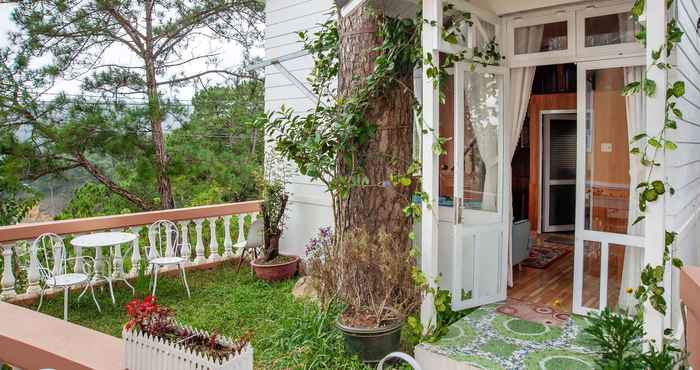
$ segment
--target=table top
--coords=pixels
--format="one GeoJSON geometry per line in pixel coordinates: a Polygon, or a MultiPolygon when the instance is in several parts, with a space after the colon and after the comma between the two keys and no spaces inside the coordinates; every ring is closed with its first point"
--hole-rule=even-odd
{"type": "Polygon", "coordinates": [[[137,234],[122,232],[101,232],[79,236],[75,238],[71,241],[71,244],[77,247],[95,247],[112,246],[131,242],[137,238],[137,234]]]}

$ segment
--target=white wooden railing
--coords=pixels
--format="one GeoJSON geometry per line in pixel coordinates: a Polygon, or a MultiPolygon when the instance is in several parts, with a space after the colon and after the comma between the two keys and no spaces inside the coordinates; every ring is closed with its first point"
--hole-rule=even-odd
{"type": "MultiPolygon", "coordinates": [[[[0,248],[2,252],[2,258],[0,286],[0,301],[15,301],[31,299],[37,296],[40,291],[39,273],[37,255],[30,250],[33,240],[38,236],[48,231],[63,236],[68,252],[80,257],[83,251],[70,245],[69,239],[80,235],[102,231],[127,231],[144,236],[134,240],[129,248],[123,248],[131,251],[130,255],[122,255],[122,248],[115,248],[112,270],[114,277],[122,277],[133,278],[137,276],[140,263],[143,258],[147,260],[155,254],[153,250],[140,240],[147,240],[147,228],[153,222],[164,219],[175,222],[179,226],[182,240],[182,255],[187,256],[189,267],[203,265],[234,258],[240,254],[240,247],[245,241],[245,232],[238,232],[246,229],[246,225],[256,218],[259,211],[260,201],[247,202],[110,216],[9,226],[0,228],[0,248]],[[125,266],[128,258],[130,267],[127,272],[125,266]],[[193,229],[195,238],[190,239],[190,234],[193,229]],[[27,284],[18,285],[20,279],[27,284]]],[[[76,272],[83,272],[82,259],[76,259],[76,263],[73,267],[76,272]]],[[[96,268],[104,268],[103,256],[97,254],[96,268]]],[[[176,251],[170,250],[166,253],[172,255],[176,251]]]]}

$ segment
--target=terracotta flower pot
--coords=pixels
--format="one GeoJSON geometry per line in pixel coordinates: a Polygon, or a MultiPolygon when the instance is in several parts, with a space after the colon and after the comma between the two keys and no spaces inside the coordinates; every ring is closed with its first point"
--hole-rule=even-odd
{"type": "Polygon", "coordinates": [[[256,276],[261,279],[267,281],[279,281],[289,279],[297,272],[300,259],[298,256],[291,256],[293,259],[287,262],[276,264],[264,264],[260,263],[261,259],[257,259],[251,262],[251,266],[256,276]]]}

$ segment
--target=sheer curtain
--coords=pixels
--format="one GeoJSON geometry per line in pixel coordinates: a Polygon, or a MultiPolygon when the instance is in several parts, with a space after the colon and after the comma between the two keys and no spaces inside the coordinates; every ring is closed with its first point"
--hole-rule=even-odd
{"type": "Polygon", "coordinates": [[[471,123],[480,156],[485,168],[482,190],[482,199],[480,209],[487,211],[497,211],[498,186],[499,144],[498,130],[500,125],[499,96],[502,92],[499,86],[499,81],[494,75],[483,73],[469,73],[466,78],[465,85],[465,110],[468,115],[467,122],[471,123]]]}
{"type": "MultiPolygon", "coordinates": [[[[528,108],[536,67],[523,67],[511,69],[510,75],[510,88],[511,96],[509,108],[512,120],[510,124],[505,127],[506,134],[509,138],[510,148],[505,152],[509,154],[507,163],[510,164],[518,144],[519,138],[521,132],[528,108]]],[[[544,26],[538,25],[536,26],[527,27],[527,37],[518,38],[516,42],[522,43],[518,49],[530,52],[536,52],[540,50],[544,26]]],[[[508,226],[506,236],[509,244],[508,253],[508,265],[512,267],[512,245],[511,228],[508,226]]],[[[505,193],[512,196],[512,171],[506,171],[505,193]]],[[[506,208],[507,212],[507,220],[512,220],[513,209],[512,208],[512,200],[506,208]]],[[[512,287],[513,283],[512,268],[508,268],[508,284],[512,287]]],[[[505,168],[511,169],[510,165],[505,168]]]]}
{"type": "MultiPolygon", "coordinates": [[[[626,246],[625,251],[618,307],[622,309],[631,309],[636,303],[634,297],[626,292],[627,288],[636,288],[640,283],[640,277],[643,260],[643,249],[635,247],[626,246]]],[[[638,204],[638,192],[634,189],[643,180],[645,171],[638,157],[630,154],[630,175],[628,220],[627,235],[643,236],[644,221],[633,225],[634,220],[640,215],[638,204]]],[[[645,131],[645,101],[642,94],[637,94],[626,97],[626,114],[628,134],[630,142],[635,135],[645,131]]],[[[641,80],[645,67],[624,67],[624,85],[641,80]]]]}

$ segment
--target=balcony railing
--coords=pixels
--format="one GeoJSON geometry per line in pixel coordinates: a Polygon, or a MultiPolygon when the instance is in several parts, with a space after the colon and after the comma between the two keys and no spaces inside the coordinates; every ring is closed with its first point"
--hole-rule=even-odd
{"type": "MultiPolygon", "coordinates": [[[[146,240],[147,226],[156,221],[165,219],[177,223],[181,230],[182,240],[182,256],[188,256],[188,267],[203,266],[234,258],[240,253],[238,246],[245,242],[245,231],[248,225],[260,210],[260,201],[245,202],[188,208],[69,220],[15,225],[0,228],[0,248],[2,255],[0,301],[22,301],[37,297],[41,290],[39,278],[38,261],[31,261],[37,255],[30,250],[34,238],[44,233],[51,232],[62,236],[69,252],[77,256],[83,255],[81,249],[72,247],[68,240],[76,236],[101,231],[128,231],[142,236],[133,241],[130,255],[121,255],[121,248],[115,248],[112,270],[114,276],[137,277],[141,260],[152,254],[141,240],[146,240]]],[[[77,272],[82,272],[82,267],[76,263],[73,269],[77,272]]]]}

